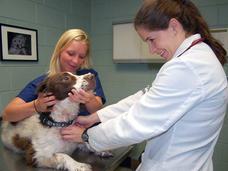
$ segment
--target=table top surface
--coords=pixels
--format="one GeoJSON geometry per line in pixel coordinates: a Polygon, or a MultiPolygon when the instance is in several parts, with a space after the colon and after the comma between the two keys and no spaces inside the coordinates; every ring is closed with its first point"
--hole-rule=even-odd
{"type": "MultiPolygon", "coordinates": [[[[71,156],[73,158],[77,161],[80,162],[87,163],[91,164],[93,171],[112,171],[116,169],[121,162],[125,159],[126,159],[132,148],[131,146],[129,147],[125,147],[121,148],[111,151],[113,153],[113,157],[107,158],[102,158],[90,152],[83,152],[77,149],[75,150],[71,156]]],[[[42,168],[34,168],[30,166],[27,166],[25,160],[23,156],[23,154],[18,154],[4,147],[0,139],[0,171],[50,171],[54,169],[42,168]]],[[[0,126],[1,128],[1,123],[0,126]]]]}

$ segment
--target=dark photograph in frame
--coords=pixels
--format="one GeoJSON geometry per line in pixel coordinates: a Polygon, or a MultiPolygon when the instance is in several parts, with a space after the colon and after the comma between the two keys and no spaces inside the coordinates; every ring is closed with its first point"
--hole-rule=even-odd
{"type": "Polygon", "coordinates": [[[4,61],[38,61],[38,54],[37,41],[38,43],[37,36],[37,30],[33,29],[15,26],[3,24],[0,23],[1,32],[0,37],[0,52],[1,60],[4,61]]]}

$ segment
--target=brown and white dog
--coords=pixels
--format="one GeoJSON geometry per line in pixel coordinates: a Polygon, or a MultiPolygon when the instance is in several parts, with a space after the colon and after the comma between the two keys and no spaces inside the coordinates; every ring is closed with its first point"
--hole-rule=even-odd
{"type": "MultiPolygon", "coordinates": [[[[69,156],[77,147],[83,150],[88,150],[87,145],[73,142],[64,141],[61,137],[59,131],[60,129],[73,123],[78,114],[79,108],[79,104],[71,101],[68,96],[68,93],[73,89],[80,90],[78,89],[83,89],[87,91],[92,91],[95,86],[94,74],[88,74],[77,76],[67,72],[62,72],[47,78],[38,89],[38,92],[52,92],[58,101],[53,107],[51,113],[41,113],[33,115],[30,117],[16,123],[17,124],[3,121],[2,126],[2,141],[5,146],[17,152],[24,152],[28,164],[37,167],[45,167],[58,169],[62,169],[70,171],[92,171],[91,166],[88,164],[78,162],[69,156]]],[[[112,155],[108,152],[96,153],[101,156],[107,156],[112,155]]]]}

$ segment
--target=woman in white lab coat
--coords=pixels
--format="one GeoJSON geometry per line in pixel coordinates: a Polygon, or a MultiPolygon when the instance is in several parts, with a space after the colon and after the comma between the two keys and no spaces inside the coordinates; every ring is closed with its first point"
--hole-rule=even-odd
{"type": "Polygon", "coordinates": [[[88,142],[91,147],[98,151],[108,150],[141,142],[147,140],[145,151],[142,157],[142,162],[136,171],[213,171],[213,166],[212,159],[213,151],[221,130],[225,114],[228,96],[227,80],[222,66],[225,62],[226,51],[210,34],[208,26],[193,3],[187,0],[145,0],[137,14],[134,22],[136,30],[142,39],[147,42],[151,53],[155,53],[168,60],[161,68],[151,86],[151,87],[142,90],[133,95],[126,98],[115,104],[106,107],[89,116],[78,118],[78,123],[88,128],[97,121],[102,123],[91,128],[87,129],[81,127],[73,126],[66,128],[61,131],[63,138],[70,141],[83,142],[88,142]]]}

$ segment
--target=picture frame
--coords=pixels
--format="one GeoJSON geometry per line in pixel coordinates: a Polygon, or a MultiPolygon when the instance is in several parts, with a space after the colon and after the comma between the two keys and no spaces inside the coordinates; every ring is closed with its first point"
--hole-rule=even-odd
{"type": "Polygon", "coordinates": [[[38,61],[38,31],[35,29],[33,29],[22,27],[10,25],[0,23],[0,56],[2,61],[38,61]]]}

